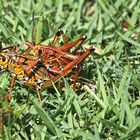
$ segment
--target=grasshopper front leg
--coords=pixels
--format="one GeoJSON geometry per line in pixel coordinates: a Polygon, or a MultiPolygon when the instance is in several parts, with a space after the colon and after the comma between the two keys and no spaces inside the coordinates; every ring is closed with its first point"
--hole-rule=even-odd
{"type": "Polygon", "coordinates": [[[15,74],[12,74],[10,86],[9,92],[7,96],[6,97],[7,101],[10,101],[12,95],[12,91],[15,81],[15,74]]]}

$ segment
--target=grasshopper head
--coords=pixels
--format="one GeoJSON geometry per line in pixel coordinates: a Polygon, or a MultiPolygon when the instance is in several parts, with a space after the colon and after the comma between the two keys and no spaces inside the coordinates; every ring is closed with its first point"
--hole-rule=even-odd
{"type": "Polygon", "coordinates": [[[5,53],[0,53],[0,70],[3,70],[7,68],[9,60],[9,56],[5,53]]]}

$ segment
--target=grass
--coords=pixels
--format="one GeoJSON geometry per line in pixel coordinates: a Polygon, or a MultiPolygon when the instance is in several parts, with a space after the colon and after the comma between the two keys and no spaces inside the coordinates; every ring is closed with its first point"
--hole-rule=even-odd
{"type": "Polygon", "coordinates": [[[88,35],[84,47],[94,46],[96,49],[96,53],[88,57],[84,63],[83,73],[80,75],[89,81],[94,81],[89,87],[89,82],[85,82],[84,90],[73,91],[67,81],[65,84],[64,91],[57,89],[46,89],[41,92],[43,99],[41,102],[38,101],[34,89],[21,85],[19,81],[17,81],[13,90],[13,95],[10,103],[5,102],[5,96],[8,92],[10,73],[4,73],[0,76],[0,135],[1,139],[12,139],[17,140],[24,139],[28,140],[33,139],[39,140],[54,139],[59,139],[92,140],[106,139],[111,140],[117,139],[124,140],[134,139],[140,140],[140,80],[139,76],[140,72],[139,60],[140,56],[139,29],[140,1],[136,0],[132,1],[118,0],[115,1],[107,0],[90,1],[82,0],[77,1],[73,0],[41,0],[40,2],[36,0],[16,1],[0,0],[0,38],[1,46],[4,47],[8,45],[19,44],[26,40],[33,41],[33,29],[36,25],[37,35],[37,43],[43,42],[44,44],[48,44],[53,38],[58,28],[63,29],[67,37],[69,42],[74,40],[82,34],[88,35]],[[121,25],[126,21],[129,24],[128,29],[124,30],[121,25]],[[3,123],[1,118],[4,118],[3,123]]]}

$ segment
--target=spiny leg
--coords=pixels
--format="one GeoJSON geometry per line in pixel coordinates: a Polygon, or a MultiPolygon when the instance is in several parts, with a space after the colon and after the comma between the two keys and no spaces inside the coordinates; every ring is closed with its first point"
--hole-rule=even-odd
{"type": "Polygon", "coordinates": [[[25,44],[30,48],[26,49],[25,56],[28,56],[30,54],[31,50],[34,50],[35,48],[34,44],[30,43],[32,42],[26,41],[25,44]]]}
{"type": "Polygon", "coordinates": [[[81,71],[82,67],[81,66],[77,66],[77,67],[74,71],[73,69],[72,76],[73,80],[74,78],[73,85],[73,90],[76,90],[76,83],[78,79],[80,71],[81,71]]]}
{"type": "Polygon", "coordinates": [[[36,88],[37,92],[38,99],[41,103],[41,97],[39,88],[36,88]]]}
{"type": "Polygon", "coordinates": [[[35,66],[37,66],[39,61],[37,60],[36,59],[33,63],[33,64],[30,65],[25,68],[25,72],[26,72],[31,69],[35,66]]]}
{"type": "Polygon", "coordinates": [[[52,42],[53,43],[51,44],[55,46],[60,36],[62,35],[62,38],[64,42],[64,46],[65,45],[67,44],[67,40],[65,35],[64,34],[63,30],[59,29],[56,34],[52,42]]]}
{"type": "Polygon", "coordinates": [[[63,73],[67,73],[67,71],[70,71],[74,66],[79,65],[93,52],[94,52],[95,49],[93,48],[89,48],[89,49],[85,51],[82,55],[78,56],[77,59],[74,60],[67,64],[63,69],[63,73]]]}
{"type": "Polygon", "coordinates": [[[62,38],[64,42],[64,46],[65,45],[67,44],[67,40],[66,35],[65,37],[63,30],[62,32],[62,38]]]}
{"type": "Polygon", "coordinates": [[[27,41],[25,42],[23,42],[14,52],[14,53],[18,53],[23,46],[26,45],[29,47],[27,48],[24,55],[26,56],[30,54],[28,53],[32,52],[30,51],[35,49],[35,47],[31,42],[27,41]]]}
{"type": "Polygon", "coordinates": [[[10,101],[12,95],[12,91],[15,81],[15,75],[13,73],[11,79],[10,89],[8,95],[6,97],[7,101],[10,101]]]}
{"type": "Polygon", "coordinates": [[[37,75],[33,71],[28,75],[28,78],[27,78],[26,77],[22,79],[25,83],[28,83],[29,81],[34,83],[34,87],[35,87],[37,94],[38,100],[41,101],[41,95],[40,95],[40,90],[42,85],[42,80],[38,79],[38,75],[37,75]],[[36,77],[37,76],[37,77],[36,77]],[[37,79],[38,79],[38,80],[37,79]]]}
{"type": "Polygon", "coordinates": [[[82,38],[80,43],[77,47],[73,52],[73,54],[79,54],[79,51],[83,43],[86,39],[87,38],[84,34],[81,38],[82,38]]]}
{"type": "Polygon", "coordinates": [[[61,46],[59,46],[59,49],[65,52],[71,51],[70,50],[70,49],[79,43],[80,43],[76,49],[75,51],[74,49],[74,52],[81,48],[82,43],[85,41],[86,37],[84,34],[83,36],[82,36],[76,40],[68,44],[61,46]]]}
{"type": "Polygon", "coordinates": [[[15,49],[15,45],[9,45],[11,46],[3,47],[5,48],[0,47],[0,52],[2,52],[4,50],[15,49]]]}

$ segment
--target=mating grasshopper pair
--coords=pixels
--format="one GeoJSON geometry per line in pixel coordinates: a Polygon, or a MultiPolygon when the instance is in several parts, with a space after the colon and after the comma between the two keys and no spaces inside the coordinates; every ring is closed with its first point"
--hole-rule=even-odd
{"type": "Polygon", "coordinates": [[[3,72],[7,70],[10,72],[11,76],[11,82],[9,92],[6,100],[10,100],[12,94],[12,90],[14,85],[15,79],[17,79],[22,83],[26,85],[31,86],[36,88],[39,100],[41,100],[41,98],[39,92],[40,89],[50,86],[59,79],[70,73],[74,67],[78,66],[95,50],[92,48],[90,48],[84,52],[83,52],[79,54],[78,52],[82,44],[86,38],[82,36],[78,39],[68,44],[67,45],[66,38],[62,30],[58,30],[51,45],[48,46],[40,44],[36,45],[28,41],[21,44],[17,49],[12,49],[9,53],[0,51],[0,71],[3,72]],[[57,44],[58,39],[61,34],[65,45],[56,47],[56,42],[57,44]],[[71,48],[72,48],[77,45],[78,45],[76,49],[74,51],[70,52],[71,48]],[[25,45],[29,47],[27,49],[23,51],[22,48],[25,45]]]}

